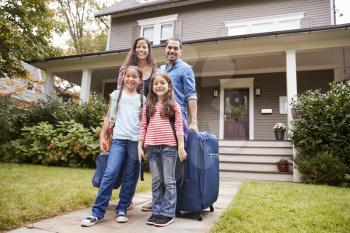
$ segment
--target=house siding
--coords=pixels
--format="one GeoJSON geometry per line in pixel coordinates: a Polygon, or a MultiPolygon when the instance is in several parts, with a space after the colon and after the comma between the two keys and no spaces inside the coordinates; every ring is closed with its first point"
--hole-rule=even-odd
{"type": "Polygon", "coordinates": [[[249,1],[241,0],[235,1],[221,1],[218,5],[218,1],[199,4],[194,6],[179,7],[176,10],[170,9],[120,18],[112,19],[111,30],[110,50],[129,48],[132,40],[135,38],[135,27],[137,27],[137,20],[168,15],[176,13],[182,24],[182,34],[181,38],[185,41],[198,39],[213,38],[227,35],[227,31],[224,25],[224,21],[237,20],[248,18],[260,17],[300,12],[305,12],[306,23],[304,22],[305,27],[313,27],[331,25],[331,13],[329,0],[310,0],[306,1],[302,0],[253,0],[249,1]]]}
{"type": "MultiPolygon", "coordinates": [[[[287,124],[287,114],[279,114],[279,96],[286,96],[286,77],[285,73],[271,73],[267,74],[258,74],[239,76],[235,76],[235,78],[249,78],[254,77],[254,87],[259,87],[261,90],[261,96],[257,97],[254,97],[254,130],[255,140],[274,140],[274,135],[272,129],[273,125],[277,122],[282,122],[287,124]],[[260,114],[262,108],[272,109],[272,114],[260,114]]],[[[203,78],[197,83],[197,87],[199,95],[198,108],[198,115],[199,127],[201,131],[211,131],[217,136],[219,136],[219,131],[220,97],[211,97],[214,89],[219,89],[219,80],[226,77],[213,78],[203,78]]],[[[308,89],[316,89],[320,88],[322,92],[326,92],[329,88],[328,83],[334,80],[333,70],[325,70],[323,71],[303,71],[297,73],[297,77],[298,93],[301,93],[308,89]]]]}

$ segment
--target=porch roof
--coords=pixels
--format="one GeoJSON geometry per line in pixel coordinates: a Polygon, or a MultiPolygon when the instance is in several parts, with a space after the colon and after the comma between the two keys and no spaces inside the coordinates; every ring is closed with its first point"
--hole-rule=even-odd
{"type": "MultiPolygon", "coordinates": [[[[296,50],[311,49],[350,46],[350,35],[349,30],[350,24],[344,24],[340,25],[334,25],[310,28],[250,34],[245,35],[221,37],[186,41],[183,42],[186,52],[183,56],[184,60],[192,61],[200,59],[204,59],[212,57],[245,55],[263,53],[267,53],[282,52],[288,50],[296,50]],[[192,49],[187,48],[192,46],[192,49]]],[[[116,67],[122,64],[126,54],[130,50],[128,49],[115,50],[73,55],[47,58],[45,61],[33,61],[29,63],[40,69],[53,71],[76,70],[81,70],[81,66],[89,66],[86,68],[97,69],[104,67],[116,67]]],[[[164,53],[163,49],[165,45],[160,45],[152,46],[155,57],[159,61],[164,60],[164,53]]]]}

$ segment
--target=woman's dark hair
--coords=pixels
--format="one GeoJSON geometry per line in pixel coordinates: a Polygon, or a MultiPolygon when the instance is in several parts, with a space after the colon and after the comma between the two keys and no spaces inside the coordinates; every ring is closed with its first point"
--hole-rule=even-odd
{"type": "Polygon", "coordinates": [[[157,65],[155,60],[153,56],[150,42],[147,38],[143,37],[139,37],[134,41],[133,45],[128,54],[124,62],[124,65],[125,67],[130,66],[137,66],[138,64],[137,65],[136,47],[138,42],[142,40],[145,41],[148,47],[148,55],[146,59],[147,64],[149,65],[155,70],[157,69],[157,65]]]}
{"type": "Polygon", "coordinates": [[[168,74],[164,73],[155,73],[151,78],[150,83],[150,87],[147,99],[146,106],[148,109],[149,117],[154,116],[156,109],[156,105],[158,101],[158,96],[153,92],[153,88],[154,80],[156,76],[160,76],[164,78],[167,82],[169,87],[168,92],[167,92],[163,101],[163,104],[161,112],[161,117],[164,118],[168,118],[175,115],[175,98],[173,94],[173,86],[172,81],[168,74]]]}

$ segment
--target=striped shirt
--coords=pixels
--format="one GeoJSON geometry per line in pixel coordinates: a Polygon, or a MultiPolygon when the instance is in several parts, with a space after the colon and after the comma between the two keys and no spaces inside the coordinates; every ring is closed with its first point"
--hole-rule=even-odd
{"type": "MultiPolygon", "coordinates": [[[[162,105],[161,103],[156,103],[156,109],[155,113],[150,119],[148,127],[147,125],[146,112],[146,108],[143,109],[142,118],[139,136],[140,140],[144,141],[144,146],[146,147],[152,145],[162,145],[175,146],[177,145],[175,137],[170,123],[169,118],[162,118],[160,114],[161,113],[162,105]]],[[[184,135],[181,115],[181,111],[180,107],[177,102],[175,105],[175,127],[176,135],[184,135]]]]}

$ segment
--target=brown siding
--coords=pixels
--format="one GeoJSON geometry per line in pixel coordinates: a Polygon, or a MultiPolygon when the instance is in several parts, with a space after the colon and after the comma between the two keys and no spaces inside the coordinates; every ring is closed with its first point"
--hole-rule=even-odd
{"type": "Polygon", "coordinates": [[[217,37],[227,35],[227,31],[224,25],[223,21],[237,20],[241,19],[267,16],[300,12],[305,12],[305,21],[302,25],[313,27],[322,26],[331,24],[330,8],[330,4],[329,0],[310,0],[306,1],[302,0],[253,0],[249,1],[243,0],[231,1],[233,0],[218,1],[177,8],[176,10],[172,9],[165,10],[122,18],[112,19],[110,50],[129,48],[133,37],[133,27],[137,26],[137,20],[174,14],[179,14],[178,18],[182,23],[182,39],[186,41],[191,40],[217,37]]]}
{"type": "MultiPolygon", "coordinates": [[[[286,77],[285,73],[271,73],[269,74],[258,74],[239,76],[235,76],[235,78],[254,77],[254,87],[259,87],[261,90],[261,96],[257,97],[254,97],[254,110],[255,140],[274,140],[274,135],[272,129],[273,125],[277,122],[282,122],[287,124],[287,114],[279,114],[279,96],[286,96],[286,77]],[[271,108],[273,112],[272,114],[264,115],[260,113],[262,108],[271,108]]],[[[213,78],[201,78],[197,85],[199,95],[198,108],[198,112],[199,130],[207,130],[219,135],[219,101],[219,97],[214,98],[212,95],[214,89],[219,89],[219,79],[224,78],[225,77],[213,78]]],[[[302,93],[307,89],[314,89],[321,88],[322,93],[328,90],[328,83],[332,81],[334,76],[332,70],[325,70],[323,71],[305,71],[297,73],[297,77],[298,93],[302,93]]]]}

